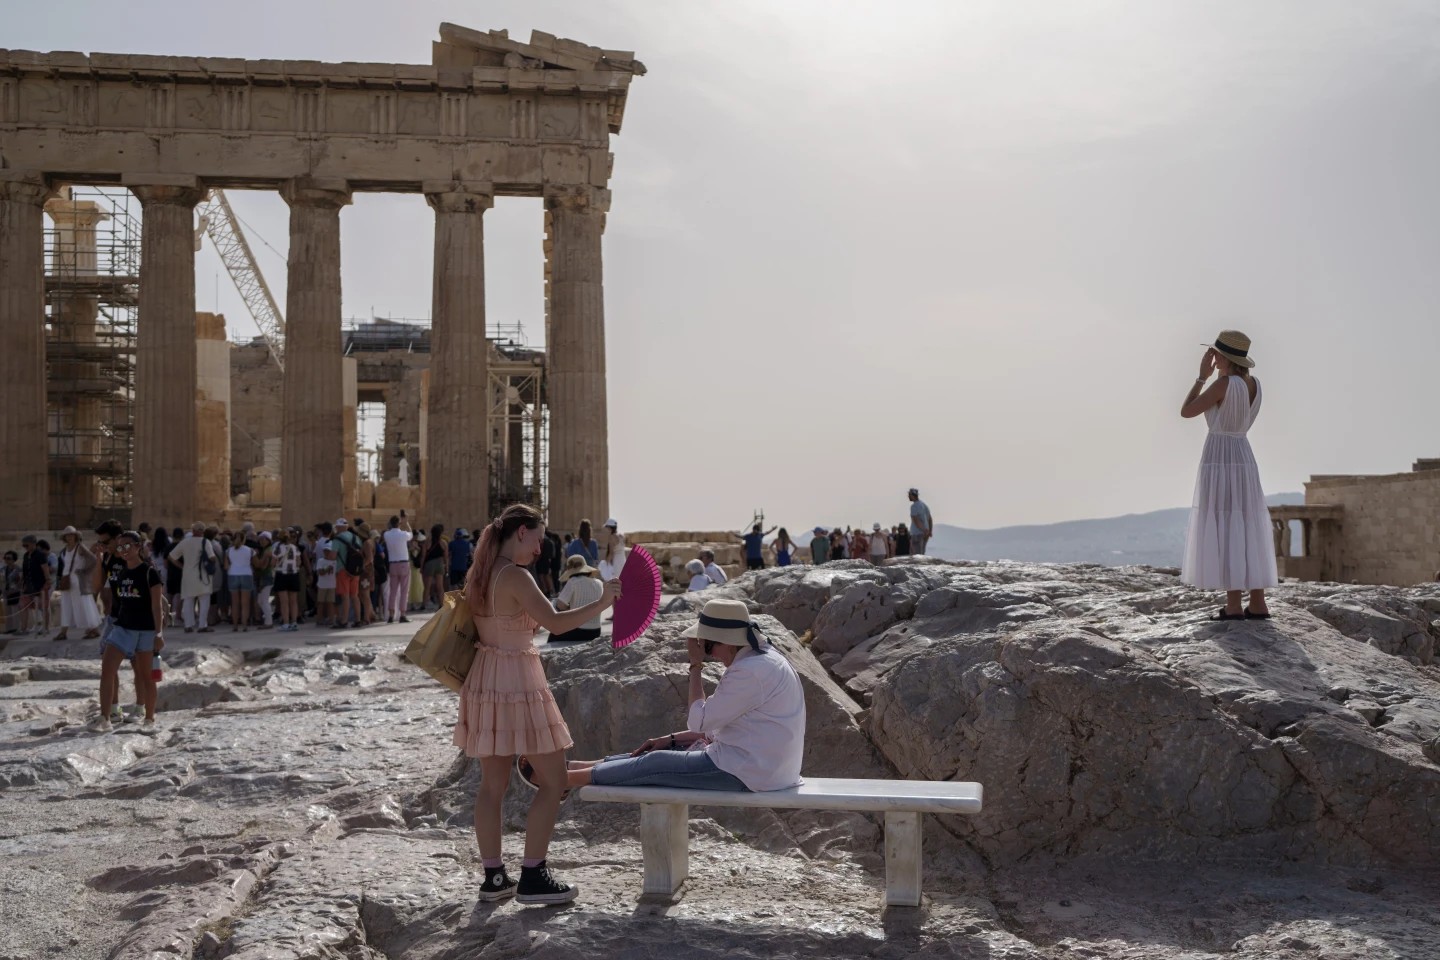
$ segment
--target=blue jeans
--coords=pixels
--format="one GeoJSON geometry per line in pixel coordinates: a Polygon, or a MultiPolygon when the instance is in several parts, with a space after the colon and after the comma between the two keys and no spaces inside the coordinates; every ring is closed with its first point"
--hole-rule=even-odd
{"type": "Polygon", "coordinates": [[[690,789],[740,791],[748,792],[748,788],[736,777],[719,769],[704,750],[654,750],[635,757],[625,754],[607,757],[591,769],[592,782],[597,785],[634,786],[659,786],[690,789]]]}

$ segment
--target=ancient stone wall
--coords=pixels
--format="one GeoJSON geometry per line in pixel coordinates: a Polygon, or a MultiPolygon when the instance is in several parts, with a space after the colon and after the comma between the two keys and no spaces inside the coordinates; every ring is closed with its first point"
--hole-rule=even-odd
{"type": "Polygon", "coordinates": [[[282,377],[266,346],[262,345],[235,345],[231,351],[230,409],[232,418],[230,470],[232,495],[237,495],[247,490],[251,469],[264,465],[266,440],[273,449],[282,435],[282,377]]]}
{"type": "Polygon", "coordinates": [[[1395,475],[1314,478],[1306,484],[1306,504],[1340,504],[1345,509],[1339,527],[1340,581],[1373,584],[1410,585],[1433,580],[1440,567],[1440,471],[1426,470],[1395,475]]]}

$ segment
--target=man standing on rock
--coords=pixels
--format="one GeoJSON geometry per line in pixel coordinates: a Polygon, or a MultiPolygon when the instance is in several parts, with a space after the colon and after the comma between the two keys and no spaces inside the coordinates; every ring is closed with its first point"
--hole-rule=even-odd
{"type": "Polygon", "coordinates": [[[760,570],[765,568],[763,546],[764,538],[777,530],[779,526],[774,526],[768,531],[762,531],[762,525],[758,522],[753,525],[749,534],[736,534],[744,541],[746,564],[747,570],[760,570]]]}
{"type": "Polygon", "coordinates": [[[813,529],[813,535],[810,545],[813,565],[824,565],[829,559],[829,540],[824,529],[818,526],[813,529]]]}
{"type": "Polygon", "coordinates": [[[910,527],[911,555],[923,555],[933,534],[933,520],[929,508],[920,498],[918,488],[910,488],[908,496],[911,502],[910,509],[911,523],[910,527]]]}

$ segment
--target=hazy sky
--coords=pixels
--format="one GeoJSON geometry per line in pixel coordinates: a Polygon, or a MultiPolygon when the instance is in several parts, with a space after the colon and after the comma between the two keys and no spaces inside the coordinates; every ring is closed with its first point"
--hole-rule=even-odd
{"type": "MultiPolygon", "coordinates": [[[[760,2],[272,2],[50,2],[7,5],[1,44],[12,48],[426,63],[442,19],[527,39],[532,27],[609,48],[634,49],[650,71],[633,83],[623,133],[615,138],[614,200],[605,241],[613,511],[625,529],[738,527],[757,508],[789,528],[902,519],[907,486],[918,485],[940,522],[982,527],[1143,511],[1189,503],[1204,426],[1176,415],[1206,342],[1224,325],[1250,333],[1266,398],[1253,438],[1268,491],[1296,490],[1310,473],[1403,471],[1416,456],[1435,456],[1440,343],[1440,5],[1430,0],[1189,0],[1185,2],[760,2]]],[[[342,216],[345,314],[429,317],[433,216],[419,196],[359,195],[342,216]]],[[[503,198],[487,216],[488,316],[541,333],[541,204],[503,198]]],[[[235,209],[280,255],[256,243],[262,266],[283,305],[287,208],[275,195],[231,192],[235,209]]],[[[198,305],[249,322],[208,246],[198,263],[198,305]]]]}

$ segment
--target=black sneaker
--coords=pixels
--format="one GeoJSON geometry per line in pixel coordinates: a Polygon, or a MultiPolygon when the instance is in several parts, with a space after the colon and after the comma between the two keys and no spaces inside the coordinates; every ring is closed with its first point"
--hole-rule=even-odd
{"type": "Polygon", "coordinates": [[[479,888],[478,899],[484,902],[491,902],[509,898],[515,895],[517,882],[509,877],[504,866],[496,868],[485,868],[485,879],[479,888]]]}
{"type": "Polygon", "coordinates": [[[542,861],[536,867],[522,867],[516,899],[520,903],[559,904],[571,902],[578,896],[578,887],[558,881],[548,868],[546,861],[542,861]]]}

